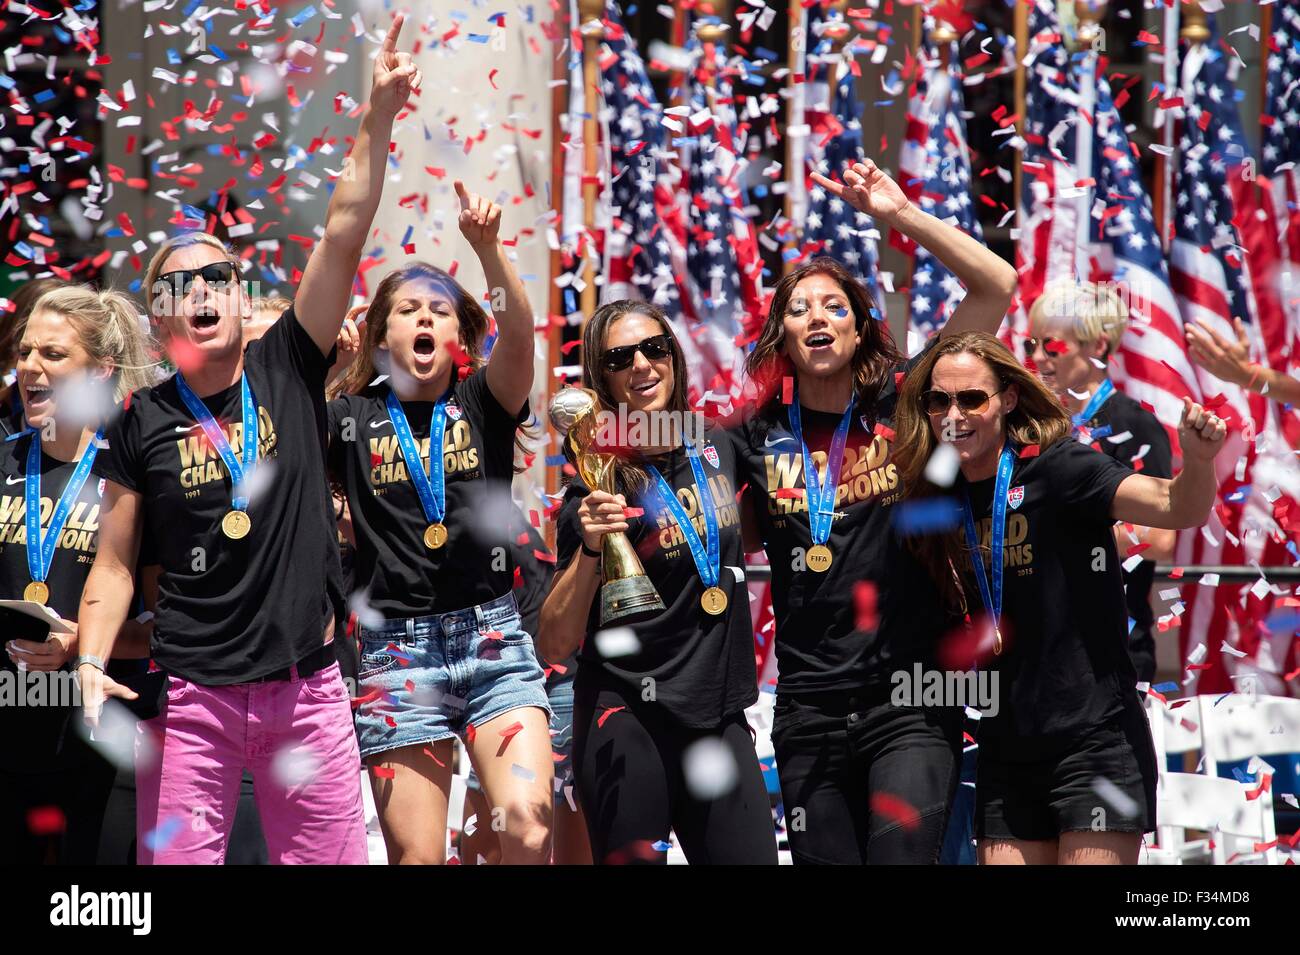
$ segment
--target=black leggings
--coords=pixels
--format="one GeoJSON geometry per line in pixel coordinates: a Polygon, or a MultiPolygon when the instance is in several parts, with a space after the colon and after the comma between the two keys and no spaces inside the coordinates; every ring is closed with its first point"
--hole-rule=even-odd
{"type": "Polygon", "coordinates": [[[938,860],[947,820],[961,772],[963,709],[897,707],[878,694],[831,692],[812,694],[778,694],[774,716],[773,739],[791,851],[795,864],[934,864],[938,860]]]}
{"type": "Polygon", "coordinates": [[[744,713],[736,713],[714,729],[703,730],[686,729],[654,705],[631,701],[618,692],[602,691],[575,694],[573,761],[578,792],[585,814],[595,863],[666,863],[667,852],[654,849],[653,844],[667,841],[670,829],[675,831],[690,864],[777,864],[777,852],[770,804],[744,713]],[[685,780],[682,755],[691,744],[708,737],[720,738],[734,759],[738,773],[737,783],[727,794],[703,800],[691,794],[685,780]],[[621,707],[618,711],[599,721],[608,710],[621,707]]]}

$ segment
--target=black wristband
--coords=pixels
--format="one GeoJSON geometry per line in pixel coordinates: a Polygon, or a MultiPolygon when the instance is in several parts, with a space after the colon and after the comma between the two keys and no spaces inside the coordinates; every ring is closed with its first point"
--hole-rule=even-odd
{"type": "Polygon", "coordinates": [[[587,547],[584,539],[581,544],[581,550],[584,555],[594,558],[600,558],[602,553],[598,550],[594,550],[587,547]]]}

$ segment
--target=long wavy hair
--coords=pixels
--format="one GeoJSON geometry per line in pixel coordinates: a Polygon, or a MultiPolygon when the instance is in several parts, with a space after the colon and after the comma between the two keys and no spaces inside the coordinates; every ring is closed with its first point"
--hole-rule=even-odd
{"type": "MultiPolygon", "coordinates": [[[[605,351],[605,342],[609,330],[615,322],[629,315],[638,314],[654,320],[671,342],[673,385],[666,411],[684,416],[690,413],[688,393],[688,373],[684,354],[665,313],[651,302],[624,299],[602,304],[586,321],[582,335],[582,385],[594,391],[600,401],[597,409],[617,413],[618,402],[610,389],[605,371],[600,363],[605,351]]],[[[625,494],[644,494],[651,484],[647,471],[634,455],[621,454],[615,466],[616,486],[621,486],[625,494]]]]}
{"type": "MultiPolygon", "coordinates": [[[[467,367],[472,373],[486,364],[483,354],[489,323],[488,315],[479,302],[448,272],[431,264],[416,261],[390,272],[378,285],[373,298],[366,309],[360,348],[352,366],[327,390],[330,399],[345,394],[362,394],[370,388],[370,384],[380,373],[374,356],[385,340],[390,316],[397,293],[407,281],[426,280],[445,290],[453,305],[458,324],[458,343],[464,357],[458,356],[453,365],[453,376],[459,375],[461,367],[467,367]]],[[[522,426],[516,430],[515,443],[519,454],[527,455],[530,449],[526,440],[534,437],[531,430],[522,426]]],[[[518,463],[515,470],[522,471],[518,463]]]]}
{"type": "MultiPolygon", "coordinates": [[[[943,496],[949,492],[925,479],[925,469],[939,443],[922,404],[922,394],[930,388],[935,365],[942,357],[967,353],[979,358],[991,369],[1001,389],[1014,384],[1019,392],[1016,406],[1003,417],[1005,433],[1017,446],[1038,445],[1042,450],[1071,435],[1071,417],[1054,394],[1018,362],[1010,350],[995,336],[982,332],[965,332],[941,339],[906,376],[900,395],[895,423],[896,439],[891,452],[908,499],[943,496]]],[[[961,604],[961,594],[954,577],[953,564],[966,547],[961,530],[955,529],[944,533],[912,536],[907,542],[953,606],[961,604]]]]}
{"type": "Polygon", "coordinates": [[[751,383],[757,391],[757,403],[761,406],[779,397],[782,377],[797,375],[793,365],[783,351],[785,335],[784,318],[795,289],[803,279],[816,274],[826,275],[838,284],[849,303],[860,342],[852,358],[854,387],[860,407],[865,409],[873,405],[881,390],[888,382],[893,370],[903,359],[886,325],[877,315],[874,303],[866,286],[839,261],[829,256],[819,256],[783,277],[774,289],[767,317],[746,363],[746,369],[751,383]]]}
{"type": "Polygon", "coordinates": [[[113,289],[98,290],[85,285],[59,285],[43,294],[34,304],[30,312],[45,311],[58,315],[72,327],[82,345],[94,361],[110,366],[115,401],[120,402],[129,394],[155,384],[158,364],[149,357],[152,340],[146,331],[147,319],[138,312],[135,302],[127,295],[113,289]]]}

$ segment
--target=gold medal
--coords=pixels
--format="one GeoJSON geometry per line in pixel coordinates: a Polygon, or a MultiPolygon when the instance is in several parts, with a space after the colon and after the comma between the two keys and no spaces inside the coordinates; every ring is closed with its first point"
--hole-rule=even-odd
{"type": "Polygon", "coordinates": [[[225,536],[233,541],[246,537],[251,529],[251,520],[245,511],[232,510],[223,517],[221,526],[225,536]]]}
{"type": "Polygon", "coordinates": [[[729,602],[726,594],[720,587],[714,586],[706,589],[701,596],[700,601],[704,610],[711,615],[717,616],[723,613],[727,608],[729,602]]]}
{"type": "Polygon", "coordinates": [[[41,604],[47,604],[49,597],[49,588],[45,583],[38,581],[32,581],[26,587],[23,594],[23,599],[41,604]]]}
{"type": "Polygon", "coordinates": [[[426,547],[432,550],[436,550],[442,548],[447,541],[448,533],[444,524],[440,523],[434,523],[429,525],[424,533],[423,538],[426,547]]]}
{"type": "Polygon", "coordinates": [[[831,565],[834,556],[828,546],[819,544],[810,548],[807,552],[805,561],[808,568],[816,573],[824,573],[831,565]]]}

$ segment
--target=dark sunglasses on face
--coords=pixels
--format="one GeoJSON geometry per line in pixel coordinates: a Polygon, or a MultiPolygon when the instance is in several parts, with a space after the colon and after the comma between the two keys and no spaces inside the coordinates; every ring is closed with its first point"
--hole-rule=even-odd
{"type": "MultiPolygon", "coordinates": [[[[980,389],[964,389],[952,395],[942,390],[929,390],[921,394],[922,405],[927,414],[933,415],[946,413],[954,401],[962,412],[968,414],[982,414],[986,409],[993,396],[980,389]]],[[[999,394],[1006,389],[1004,385],[993,394],[999,394]]]]}
{"type": "Polygon", "coordinates": [[[631,367],[638,351],[651,361],[664,360],[672,355],[671,343],[667,335],[658,335],[644,340],[634,345],[619,346],[606,350],[601,358],[601,365],[608,372],[619,372],[631,367]]]}
{"type": "Polygon", "coordinates": [[[216,288],[225,286],[238,276],[232,262],[226,261],[211,264],[195,270],[180,270],[169,272],[159,276],[155,288],[161,286],[160,290],[177,298],[184,298],[192,288],[196,276],[202,278],[207,286],[216,288]]]}
{"type": "Polygon", "coordinates": [[[1040,346],[1048,356],[1054,356],[1064,353],[1068,347],[1063,341],[1050,337],[1045,337],[1041,339],[1027,338],[1024,343],[1025,354],[1032,357],[1037,351],[1040,346]]]}

